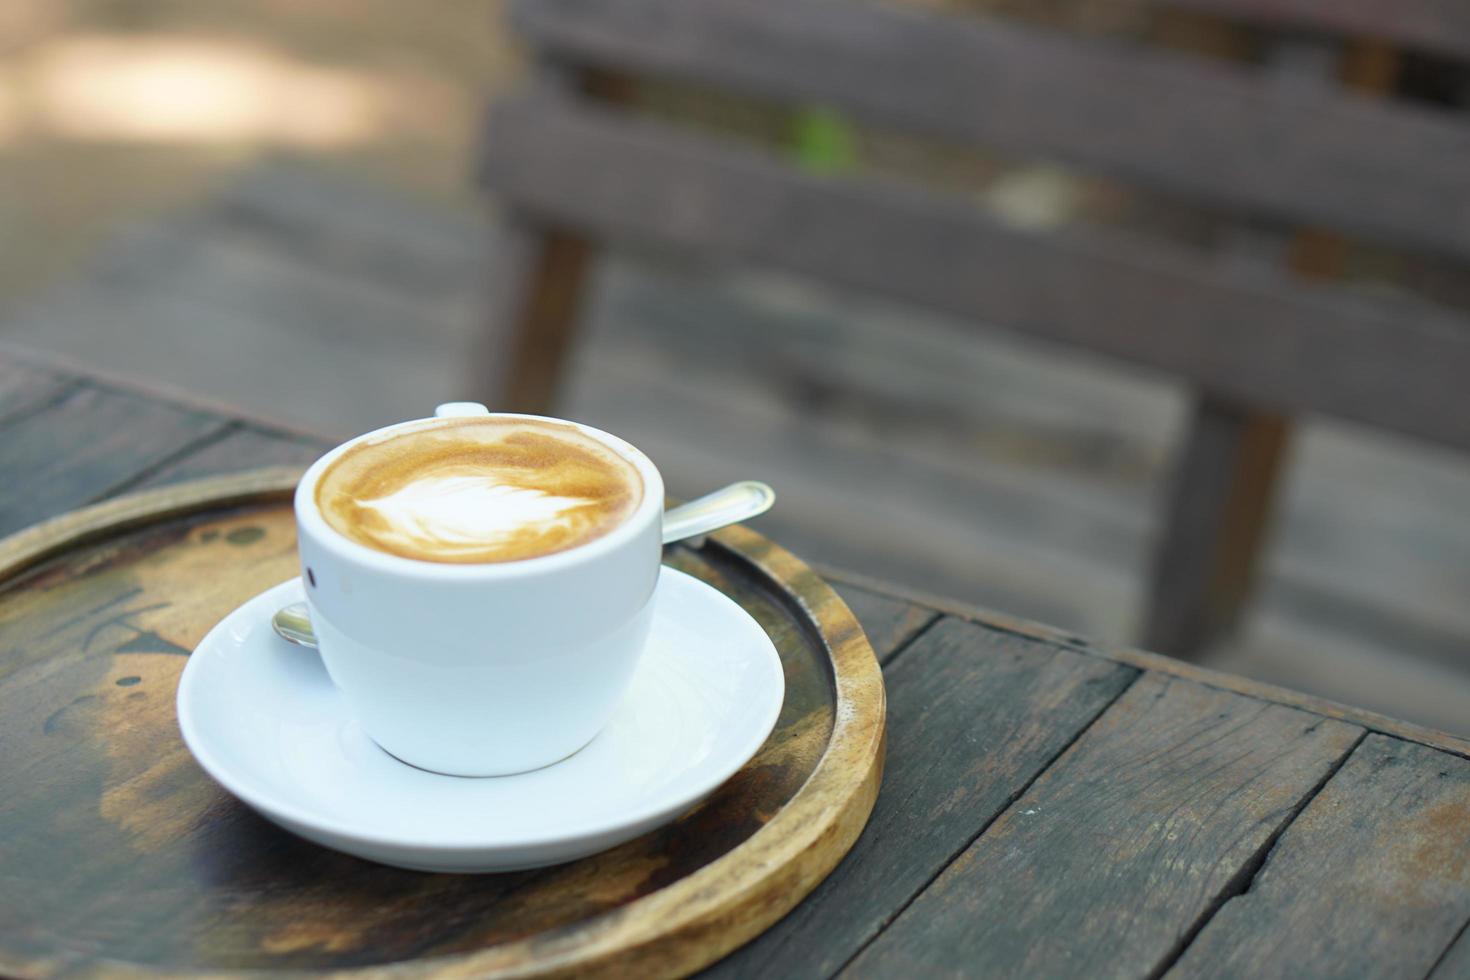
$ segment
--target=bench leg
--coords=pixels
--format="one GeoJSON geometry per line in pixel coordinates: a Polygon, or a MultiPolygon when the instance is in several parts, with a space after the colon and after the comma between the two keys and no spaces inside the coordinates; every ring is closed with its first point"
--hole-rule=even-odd
{"type": "Polygon", "coordinates": [[[573,340],[579,309],[592,254],[590,243],[578,236],[541,226],[519,215],[508,214],[499,222],[488,301],[489,317],[484,339],[490,349],[476,361],[475,389],[495,396],[492,403],[502,410],[533,414],[551,414],[573,340]]]}
{"type": "Polygon", "coordinates": [[[1171,492],[1165,526],[1151,572],[1142,643],[1148,649],[1187,659],[1231,629],[1249,598],[1270,519],[1277,477],[1289,438],[1290,422],[1282,416],[1254,411],[1214,396],[1202,393],[1196,405],[1171,492]]]}

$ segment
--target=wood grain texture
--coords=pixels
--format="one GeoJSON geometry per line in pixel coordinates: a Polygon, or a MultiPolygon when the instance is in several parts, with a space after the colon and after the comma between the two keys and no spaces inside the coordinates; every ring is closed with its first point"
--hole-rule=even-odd
{"type": "MultiPolygon", "coordinates": [[[[48,349],[30,345],[41,342],[29,334],[19,343],[11,336],[17,323],[35,323],[37,334],[72,315],[93,319],[105,316],[106,303],[117,296],[91,295],[91,277],[83,280],[78,290],[101,302],[104,308],[78,309],[62,302],[28,309],[26,319],[11,318],[6,321],[5,336],[0,338],[0,359],[9,360],[16,368],[72,379],[80,386],[95,387],[171,405],[177,408],[282,433],[307,440],[332,438],[331,430],[318,424],[304,426],[272,418],[269,411],[258,411],[244,407],[217,389],[205,394],[196,389],[201,379],[189,375],[198,372],[200,360],[184,358],[169,367],[183,366],[189,369],[176,372],[151,372],[141,365],[128,366],[112,362],[117,348],[101,347],[102,360],[77,353],[48,349]]],[[[144,345],[177,344],[177,338],[132,332],[135,321],[126,321],[130,328],[124,334],[147,341],[144,345]]],[[[81,326],[73,336],[80,339],[78,346],[97,343],[97,337],[81,326]]],[[[243,321],[223,312],[220,321],[227,326],[239,326],[243,321]]],[[[119,245],[114,251],[125,255],[133,243],[130,238],[127,249],[119,245]]],[[[191,308],[196,319],[204,315],[197,304],[191,308]]],[[[69,291],[61,292],[62,298],[74,295],[69,291]]],[[[211,375],[209,381],[219,381],[219,375],[211,375]]]]}
{"type": "Polygon", "coordinates": [[[835,589],[863,627],[881,664],[886,662],[896,652],[902,650],[911,639],[933,624],[940,616],[934,610],[900,600],[855,586],[839,586],[835,589]]]}
{"type": "Polygon", "coordinates": [[[1157,675],[1144,675],[844,972],[845,976],[999,975],[1065,977],[1127,977],[1148,975],[1166,965],[1197,922],[1241,884],[1274,836],[1362,734],[1356,727],[1157,675]]]}
{"type": "Polygon", "coordinates": [[[396,193],[382,183],[303,161],[274,160],[231,170],[228,179],[185,207],[143,217],[97,251],[80,274],[2,318],[0,352],[22,346],[56,367],[106,379],[109,386],[123,389],[144,379],[157,397],[272,427],[344,437],[422,414],[436,402],[467,394],[454,376],[484,303],[485,216],[476,208],[396,193]]]}
{"type": "Polygon", "coordinates": [[[223,434],[221,438],[153,471],[132,489],[145,489],[270,466],[304,468],[332,447],[332,443],[273,432],[245,424],[239,424],[223,434]]]}
{"type": "Polygon", "coordinates": [[[957,854],[1135,678],[1135,672],[1047,645],[998,634],[950,618],[930,629],[886,669],[891,715],[885,788],[864,835],[845,861],[806,900],[766,934],[712,969],[716,976],[829,977],[867,942],[957,854]]]}
{"type": "Polygon", "coordinates": [[[1131,239],[1082,232],[1040,234],[1018,230],[951,197],[880,179],[840,179],[796,173],[768,154],[645,120],[630,120],[541,91],[500,105],[495,118],[486,176],[504,197],[552,222],[574,225],[600,238],[639,240],[714,260],[752,261],[955,312],[1004,329],[1078,346],[1167,372],[1265,410],[1325,412],[1466,448],[1470,446],[1470,412],[1449,409],[1470,369],[1470,330],[1462,317],[1417,303],[1351,297],[1268,270],[1216,264],[1181,250],[1150,247],[1131,239]],[[597,159],[595,172],[581,165],[597,159]]]}
{"type": "Polygon", "coordinates": [[[605,854],[558,868],[496,876],[427,875],[384,868],[307,844],[259,819],[202,775],[177,737],[172,698],[184,657],[211,624],[245,598],[296,572],[291,470],[274,470],[171,486],[63,516],[0,542],[0,734],[0,782],[30,787],[1,801],[0,876],[11,884],[0,897],[0,971],[29,975],[71,970],[179,970],[192,976],[246,970],[367,971],[393,964],[394,975],[481,976],[618,971],[644,977],[692,971],[756,934],[814,886],[857,838],[877,793],[883,739],[884,689],[870,646],[839,597],[789,553],[740,528],[725,531],[700,549],[674,548],[668,560],[726,590],[758,619],[782,652],[788,691],[775,735],[750,764],[682,820],[605,854]]]}
{"type": "Polygon", "coordinates": [[[1470,762],[1421,746],[1374,734],[1369,736],[1283,834],[1245,893],[1232,898],[1218,912],[1170,973],[1169,977],[1248,977],[1367,976],[1413,980],[1427,975],[1470,918],[1470,762]]]}
{"type": "Polygon", "coordinates": [[[1162,5],[1213,14],[1272,27],[1303,28],[1326,33],[1387,40],[1411,47],[1470,59],[1470,9],[1456,0],[1398,0],[1391,4],[1368,0],[1161,0],[1162,5]]]}
{"type": "Polygon", "coordinates": [[[274,495],[284,496],[301,475],[298,467],[268,468],[202,479],[169,489],[163,498],[156,491],[125,494],[88,507],[62,513],[0,539],[0,593],[5,582],[57,556],[113,538],[125,532],[159,523],[161,506],[184,517],[209,507],[224,509],[274,495]]]}
{"type": "Polygon", "coordinates": [[[1450,116],[1320,87],[1283,92],[1252,68],[1147,47],[1071,37],[992,19],[949,17],[896,4],[854,4],[833,0],[522,0],[514,9],[516,27],[534,43],[575,61],[732,87],[788,102],[827,104],[877,121],[1021,154],[1035,154],[1100,169],[1233,209],[1272,215],[1289,223],[1336,228],[1413,246],[1470,256],[1470,175],[1462,164],[1470,152],[1470,128],[1450,116]]]}
{"type": "Polygon", "coordinates": [[[44,405],[48,401],[56,398],[74,381],[64,376],[0,356],[0,426],[20,415],[44,405]]]}
{"type": "Polygon", "coordinates": [[[1181,678],[1212,688],[1276,704],[1285,705],[1440,750],[1464,758],[1470,758],[1470,739],[1315,695],[1186,662],[1171,657],[1131,647],[1111,645],[1095,641],[1068,630],[960,600],[930,594],[845,571],[826,569],[824,575],[839,584],[852,584],[974,623],[992,630],[1047,642],[1167,677],[1181,678]]]}
{"type": "Polygon", "coordinates": [[[224,418],[187,410],[156,400],[88,385],[79,387],[42,411],[25,416],[6,428],[0,442],[0,470],[6,477],[0,488],[0,534],[9,534],[39,520],[96,499],[149,468],[163,462],[228,425],[224,418]]]}

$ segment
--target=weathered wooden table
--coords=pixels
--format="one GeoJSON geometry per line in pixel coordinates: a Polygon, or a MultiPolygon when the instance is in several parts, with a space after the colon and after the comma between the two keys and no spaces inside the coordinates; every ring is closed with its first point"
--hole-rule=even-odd
{"type": "MultiPolygon", "coordinates": [[[[865,626],[885,669],[890,723],[886,775],[870,824],[846,860],[791,914],[710,972],[743,977],[978,975],[1063,976],[1470,976],[1470,741],[1135,651],[1105,650],[1064,632],[943,601],[903,597],[877,584],[838,581],[839,589],[865,626]]],[[[0,361],[0,535],[108,496],[183,479],[276,463],[307,463],[323,446],[203,408],[12,360],[0,361]]],[[[0,878],[0,943],[28,897],[0,878]]],[[[57,940],[83,956],[107,943],[80,922],[57,940]]],[[[25,844],[5,822],[0,803],[0,852],[23,860],[25,844]]],[[[27,792],[13,775],[4,797],[27,792]]]]}

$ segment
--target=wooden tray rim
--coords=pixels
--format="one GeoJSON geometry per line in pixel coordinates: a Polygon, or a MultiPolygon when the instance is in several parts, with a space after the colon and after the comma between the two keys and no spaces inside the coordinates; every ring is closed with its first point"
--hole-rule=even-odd
{"type": "MultiPolygon", "coordinates": [[[[645,976],[680,976],[714,962],[768,928],[817,886],[855,843],[873,808],[881,779],[886,732],[886,696],[881,671],[865,633],[845,603],[817,573],[794,555],[753,531],[737,525],[710,536],[705,547],[717,547],[751,567],[788,604],[829,659],[836,695],[833,732],[813,772],[791,800],[749,839],[691,875],[617,909],[560,929],[471,952],[320,973],[336,976],[541,977],[613,970],[645,976]]],[[[288,501],[303,470],[295,467],[269,467],[139,492],[63,514],[0,540],[0,588],[31,567],[74,548],[152,523],[215,508],[288,501]]],[[[75,971],[81,964],[73,957],[17,958],[0,949],[0,969],[22,973],[75,971]]],[[[153,975],[154,971],[115,961],[92,961],[109,975],[153,975]]],[[[259,969],[204,973],[211,977],[261,976],[259,969]]]]}

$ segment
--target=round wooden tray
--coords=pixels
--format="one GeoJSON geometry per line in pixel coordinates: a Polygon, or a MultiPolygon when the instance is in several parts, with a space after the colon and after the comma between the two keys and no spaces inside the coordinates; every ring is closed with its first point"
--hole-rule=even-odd
{"type": "Polygon", "coordinates": [[[0,972],[19,975],[173,972],[200,975],[279,970],[475,977],[612,971],[639,976],[681,975],[716,960],[777,920],[816,885],[852,846],[872,810],[881,774],[886,703],[881,675],[864,634],[841,599],[807,566],[752,531],[730,528],[699,548],[671,548],[665,561],[710,582],[742,604],[769,632],[784,658],[788,695],[776,729],[759,754],[702,806],[675,823],[606,853],[564,866],[502,875],[436,875],[390,869],[315,846],[269,824],[219,788],[195,764],[178,736],[173,697],[185,657],[213,624],[245,599],[296,573],[295,534],[289,499],[297,471],[265,470],[146,493],[66,515],[0,542],[0,916],[0,972]]]}

